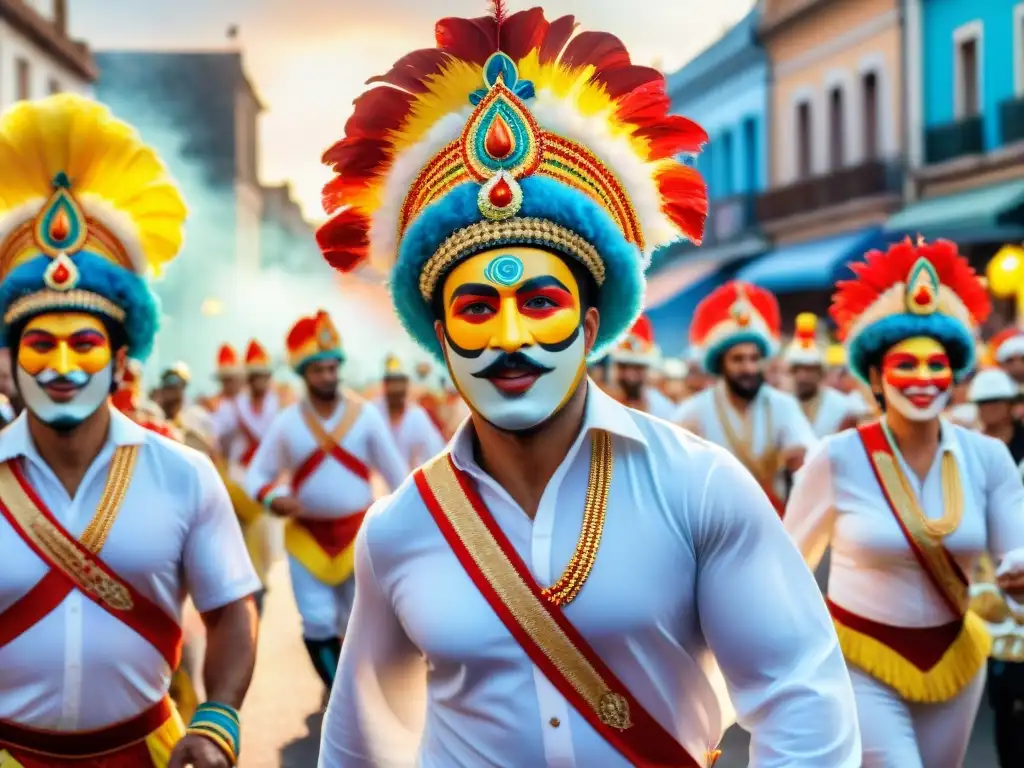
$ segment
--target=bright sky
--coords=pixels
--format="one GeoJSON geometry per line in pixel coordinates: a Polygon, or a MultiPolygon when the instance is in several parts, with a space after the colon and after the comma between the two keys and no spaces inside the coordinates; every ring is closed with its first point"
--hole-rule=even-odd
{"type": "MultiPolygon", "coordinates": [[[[184,50],[226,47],[226,28],[237,24],[249,74],[267,108],[260,125],[261,177],[266,184],[290,181],[309,219],[322,219],[319,191],[329,176],[319,162],[321,151],[339,138],[353,99],[364,90],[363,83],[371,76],[385,72],[397,58],[412,50],[433,45],[433,22],[444,16],[479,16],[487,12],[486,0],[255,0],[177,0],[160,3],[143,0],[71,0],[70,4],[72,33],[97,49],[145,49],[184,50]]],[[[549,18],[568,13],[575,15],[582,28],[612,32],[623,39],[636,62],[674,70],[710,44],[750,9],[754,0],[648,0],[549,0],[541,2],[549,18]]],[[[519,10],[539,3],[511,0],[510,10],[519,10]]]]}

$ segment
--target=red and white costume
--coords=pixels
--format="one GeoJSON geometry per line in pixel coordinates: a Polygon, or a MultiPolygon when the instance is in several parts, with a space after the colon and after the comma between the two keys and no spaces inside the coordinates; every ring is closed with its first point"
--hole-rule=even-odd
{"type": "MultiPolygon", "coordinates": [[[[820,384],[816,394],[809,399],[800,401],[801,408],[819,439],[854,424],[858,415],[850,396],[824,384],[820,384]]],[[[810,313],[801,313],[796,319],[796,325],[794,337],[783,353],[783,361],[788,367],[807,366],[825,369],[825,355],[817,337],[817,317],[810,313]]]]}
{"type": "MultiPolygon", "coordinates": [[[[611,359],[615,364],[643,366],[646,370],[659,365],[661,358],[660,349],[656,346],[653,326],[647,315],[640,315],[628,333],[618,343],[611,353],[611,359]]],[[[619,401],[660,418],[671,420],[676,407],[659,390],[644,382],[641,401],[636,403],[628,402],[623,391],[613,383],[610,388],[611,393],[619,401]]]]}

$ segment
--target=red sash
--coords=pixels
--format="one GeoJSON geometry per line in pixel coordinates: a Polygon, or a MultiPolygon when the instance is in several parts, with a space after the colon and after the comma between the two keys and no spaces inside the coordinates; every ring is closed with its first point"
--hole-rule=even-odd
{"type": "Polygon", "coordinates": [[[915,500],[909,499],[902,503],[896,501],[893,495],[900,492],[899,475],[893,476],[894,472],[900,472],[898,461],[880,420],[857,428],[871,467],[890,509],[902,532],[912,552],[944,601],[954,614],[962,618],[966,613],[969,602],[969,581],[953,557],[940,540],[929,535],[906,507],[915,500]]]}
{"type": "Polygon", "coordinates": [[[46,576],[0,616],[0,647],[10,643],[55,610],[75,588],[153,645],[174,670],[181,661],[182,630],[175,620],[115,573],[98,557],[66,530],[33,490],[15,460],[0,465],[0,512],[17,534],[51,568],[46,576]]]}
{"type": "Polygon", "coordinates": [[[354,541],[360,529],[366,510],[339,518],[294,518],[294,524],[301,527],[312,537],[327,556],[332,558],[336,557],[348,548],[354,541]]]}
{"type": "Polygon", "coordinates": [[[6,748],[13,751],[13,756],[26,768],[62,768],[76,766],[83,768],[137,768],[153,764],[145,739],[163,726],[175,714],[170,698],[166,698],[133,718],[101,729],[82,732],[64,732],[29,728],[0,719],[0,750],[6,748]],[[82,758],[98,758],[83,763],[82,758]]]}
{"type": "Polygon", "coordinates": [[[365,482],[369,482],[371,478],[371,470],[367,464],[343,448],[340,444],[359,416],[363,403],[349,395],[345,413],[332,433],[327,432],[320,421],[308,406],[303,405],[302,414],[307,427],[316,439],[318,446],[296,469],[292,479],[293,492],[297,492],[299,487],[327,457],[328,455],[365,482]]]}
{"type": "Polygon", "coordinates": [[[240,431],[246,442],[246,446],[239,460],[240,465],[246,468],[250,464],[259,446],[259,441],[245,423],[241,414],[241,410],[239,407],[238,423],[240,431]]]}
{"type": "MultiPolygon", "coordinates": [[[[558,608],[546,600],[525,564],[491,515],[468,476],[455,467],[446,451],[415,471],[414,478],[421,497],[462,567],[525,653],[589,724],[632,765],[641,768],[697,767],[702,765],[660,724],[642,706],[558,608]]],[[[713,762],[715,755],[708,754],[707,759],[713,762]]]]}

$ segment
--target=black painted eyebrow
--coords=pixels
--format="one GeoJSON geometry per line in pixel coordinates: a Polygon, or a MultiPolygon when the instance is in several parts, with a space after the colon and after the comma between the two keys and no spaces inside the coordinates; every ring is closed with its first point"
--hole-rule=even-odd
{"type": "Polygon", "coordinates": [[[486,284],[472,283],[467,283],[460,286],[453,291],[449,304],[453,303],[455,299],[464,295],[485,296],[491,298],[498,298],[500,293],[492,286],[486,284]]]}
{"type": "Polygon", "coordinates": [[[570,292],[568,287],[555,277],[548,275],[542,275],[530,279],[524,282],[517,288],[516,293],[519,294],[539,290],[544,288],[555,287],[570,292]]]}

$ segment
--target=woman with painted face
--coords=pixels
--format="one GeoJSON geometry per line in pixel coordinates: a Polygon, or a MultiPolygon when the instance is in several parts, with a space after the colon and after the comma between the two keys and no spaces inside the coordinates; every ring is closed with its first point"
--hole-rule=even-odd
{"type": "MultiPolygon", "coordinates": [[[[110,402],[120,380],[133,375],[128,360],[144,361],[153,346],[159,311],[145,278],[174,258],[181,247],[186,208],[164,165],[132,129],[99,104],[71,94],[13,105],[0,119],[0,341],[13,352],[16,384],[26,409],[0,436],[0,765],[62,767],[71,765],[224,768],[236,764],[239,742],[238,708],[248,687],[255,659],[255,614],[250,596],[260,588],[224,487],[209,460],[131,419],[110,402]],[[187,729],[169,697],[172,674],[181,662],[183,601],[190,596],[208,629],[205,661],[208,701],[198,705],[187,729]]],[[[118,405],[134,412],[139,403],[121,396],[118,405]]]]}
{"type": "Polygon", "coordinates": [[[741,720],[754,732],[753,762],[760,766],[855,768],[860,759],[850,682],[816,585],[757,484],[730,455],[666,422],[620,404],[587,379],[587,365],[611,349],[639,315],[645,266],[652,250],[681,237],[700,240],[706,208],[705,188],[697,173],[673,158],[696,151],[707,137],[695,123],[667,113],[664,77],[631,63],[619,40],[602,32],[574,35],[572,16],[548,22],[539,8],[505,17],[499,2],[492,17],[439,21],[436,48],[407,56],[358,102],[345,138],[324,155],[338,175],[325,191],[333,216],[317,234],[328,261],[345,270],[369,260],[388,272],[396,311],[415,340],[444,363],[472,412],[445,451],[422,466],[404,486],[369,510],[355,546],[355,602],[323,729],[321,767],[366,768],[387,763],[457,766],[706,766],[713,761],[731,703],[716,690],[723,673],[741,720]]]}
{"type": "Polygon", "coordinates": [[[817,448],[799,474],[786,511],[785,524],[812,567],[831,543],[828,602],[856,692],[866,768],[945,768],[962,764],[985,681],[985,662],[991,645],[983,623],[969,608],[968,577],[979,557],[989,552],[997,565],[997,582],[1010,593],[1020,595],[1024,585],[1024,488],[1005,443],[942,419],[953,385],[974,367],[975,332],[991,310],[987,291],[953,243],[907,240],[883,252],[874,251],[853,268],[857,278],[839,284],[830,311],[848,351],[849,369],[872,389],[883,413],[880,420],[831,436],[817,448]]]}

